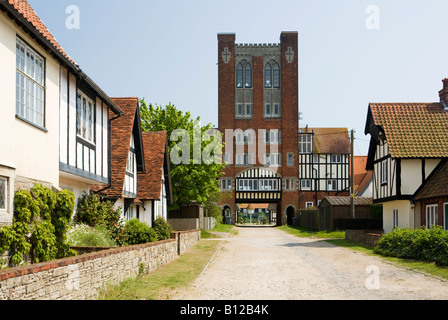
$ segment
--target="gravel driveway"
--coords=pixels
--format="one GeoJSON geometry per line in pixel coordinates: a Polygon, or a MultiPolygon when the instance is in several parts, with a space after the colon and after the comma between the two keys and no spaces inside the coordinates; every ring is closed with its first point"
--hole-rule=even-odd
{"type": "Polygon", "coordinates": [[[177,300],[344,300],[402,300],[448,299],[448,282],[392,265],[377,257],[372,257],[343,248],[334,246],[322,240],[299,238],[274,228],[243,227],[238,229],[238,235],[223,239],[217,253],[193,285],[173,298],[177,300]]]}

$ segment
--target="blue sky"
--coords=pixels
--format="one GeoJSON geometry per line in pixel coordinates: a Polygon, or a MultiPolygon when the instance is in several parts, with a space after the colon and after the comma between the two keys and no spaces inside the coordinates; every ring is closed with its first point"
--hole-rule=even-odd
{"type": "Polygon", "coordinates": [[[218,85],[217,68],[217,33],[236,33],[236,43],[278,43],[281,31],[297,31],[299,39],[299,110],[303,115],[300,125],[314,127],[343,127],[356,130],[355,154],[367,155],[369,137],[363,134],[369,102],[433,102],[439,100],[438,92],[442,87],[441,79],[448,77],[448,43],[446,39],[448,4],[446,0],[417,1],[413,0],[282,0],[272,1],[258,0],[250,1],[236,0],[216,1],[194,0],[185,1],[163,0],[28,0],[31,5],[65,50],[96,83],[111,97],[136,96],[158,105],[165,105],[171,102],[183,111],[190,111],[194,117],[200,116],[203,123],[217,124],[218,85]],[[68,29],[66,8],[70,5],[79,7],[80,29],[68,29]],[[372,16],[366,10],[372,4],[378,9],[379,29],[368,29],[366,23],[372,16]]]}

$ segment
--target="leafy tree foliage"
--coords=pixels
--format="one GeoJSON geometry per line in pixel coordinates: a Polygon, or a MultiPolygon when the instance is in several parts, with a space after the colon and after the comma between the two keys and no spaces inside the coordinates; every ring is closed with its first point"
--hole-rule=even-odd
{"type": "Polygon", "coordinates": [[[222,136],[219,134],[209,138],[208,132],[211,132],[212,125],[208,124],[203,127],[200,123],[200,118],[193,119],[189,112],[184,113],[171,104],[165,107],[149,105],[142,98],[141,105],[142,131],[166,131],[168,139],[168,150],[170,155],[171,165],[171,175],[173,194],[173,204],[170,209],[176,210],[181,206],[196,204],[205,205],[213,195],[220,191],[218,178],[222,175],[221,170],[226,166],[221,162],[222,142],[222,136]],[[183,130],[188,136],[183,135],[179,138],[179,130],[183,130]],[[177,159],[183,159],[181,163],[177,159]]]}

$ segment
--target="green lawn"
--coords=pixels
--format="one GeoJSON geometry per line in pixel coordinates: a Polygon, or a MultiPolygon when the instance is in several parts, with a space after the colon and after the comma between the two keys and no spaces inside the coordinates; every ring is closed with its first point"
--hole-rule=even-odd
{"type": "Polygon", "coordinates": [[[328,232],[324,231],[318,231],[311,229],[299,227],[285,226],[279,227],[279,229],[299,237],[304,237],[311,238],[309,237],[320,238],[335,245],[374,256],[379,257],[396,265],[444,279],[448,280],[448,268],[440,267],[437,266],[433,263],[391,257],[387,257],[374,253],[372,249],[362,245],[346,240],[345,239],[345,232],[343,231],[328,232]]]}

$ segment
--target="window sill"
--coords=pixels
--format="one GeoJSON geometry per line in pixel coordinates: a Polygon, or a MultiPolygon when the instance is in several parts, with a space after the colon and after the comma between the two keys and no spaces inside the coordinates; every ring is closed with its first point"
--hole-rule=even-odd
{"type": "Polygon", "coordinates": [[[16,114],[16,118],[36,128],[46,133],[49,131],[47,129],[36,124],[24,118],[19,115],[16,114]]]}

